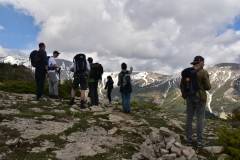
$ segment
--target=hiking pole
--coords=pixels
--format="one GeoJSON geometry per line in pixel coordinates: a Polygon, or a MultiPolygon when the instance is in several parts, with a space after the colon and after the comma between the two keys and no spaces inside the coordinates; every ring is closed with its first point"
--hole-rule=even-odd
{"type": "Polygon", "coordinates": [[[61,69],[60,67],[58,71],[59,77],[59,84],[61,82],[60,77],[60,73],[61,69]]]}

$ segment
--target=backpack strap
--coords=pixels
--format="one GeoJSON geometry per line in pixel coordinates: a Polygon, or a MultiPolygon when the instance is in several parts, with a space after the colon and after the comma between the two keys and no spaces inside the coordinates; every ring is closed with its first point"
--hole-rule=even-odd
{"type": "Polygon", "coordinates": [[[204,68],[200,67],[196,69],[189,75],[191,75],[198,72],[199,71],[203,69],[204,68]]]}
{"type": "Polygon", "coordinates": [[[121,85],[123,84],[123,79],[125,74],[129,74],[128,70],[126,70],[126,72],[121,71],[122,74],[121,85]]]}

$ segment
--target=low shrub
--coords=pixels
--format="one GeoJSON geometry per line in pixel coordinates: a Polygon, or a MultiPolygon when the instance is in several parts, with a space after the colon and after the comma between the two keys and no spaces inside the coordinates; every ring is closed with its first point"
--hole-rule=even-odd
{"type": "Polygon", "coordinates": [[[239,127],[235,130],[230,129],[225,126],[219,129],[218,130],[217,135],[219,138],[218,137],[218,142],[224,147],[226,152],[224,152],[230,156],[229,160],[230,159],[235,160],[239,160],[240,158],[240,127],[239,127]]]}
{"type": "MultiPolygon", "coordinates": [[[[26,81],[10,80],[6,81],[6,79],[1,86],[0,84],[0,90],[7,92],[20,93],[31,94],[35,94],[36,92],[36,85],[35,81],[26,81]]],[[[58,89],[59,93],[60,96],[64,99],[70,99],[71,92],[72,86],[72,80],[70,79],[68,79],[63,82],[64,83],[59,83],[58,89]]],[[[44,87],[43,94],[46,96],[48,96],[49,91],[48,87],[49,85],[47,81],[46,80],[44,87]]],[[[77,88],[76,92],[76,96],[80,96],[80,92],[77,88]]]]}
{"type": "Polygon", "coordinates": [[[31,81],[24,81],[10,80],[6,81],[6,79],[1,86],[0,84],[0,90],[6,91],[6,92],[23,93],[29,93],[33,94],[36,93],[36,86],[35,82],[31,81]]]}

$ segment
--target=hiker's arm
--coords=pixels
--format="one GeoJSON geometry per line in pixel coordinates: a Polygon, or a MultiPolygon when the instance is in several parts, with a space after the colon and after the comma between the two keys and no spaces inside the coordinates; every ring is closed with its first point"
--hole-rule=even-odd
{"type": "Polygon", "coordinates": [[[203,79],[204,89],[207,90],[211,89],[211,86],[208,73],[206,70],[203,74],[203,79]]]}
{"type": "Polygon", "coordinates": [[[48,73],[48,65],[45,65],[45,68],[48,73]]]}
{"type": "Polygon", "coordinates": [[[73,72],[74,72],[74,63],[72,63],[72,65],[70,67],[70,71],[73,72]]]}
{"type": "Polygon", "coordinates": [[[90,70],[91,68],[89,63],[87,59],[86,61],[86,66],[88,74],[87,81],[87,87],[88,85],[88,84],[90,80],[90,70]]]}
{"type": "Polygon", "coordinates": [[[131,74],[133,70],[133,67],[130,67],[129,75],[130,74],[131,74]]]}
{"type": "Polygon", "coordinates": [[[180,85],[180,91],[182,89],[183,83],[181,78],[180,85]]]}
{"type": "Polygon", "coordinates": [[[44,64],[46,71],[48,71],[48,64],[47,55],[46,51],[41,51],[42,55],[42,57],[44,61],[43,60],[44,64]]]}
{"type": "Polygon", "coordinates": [[[53,64],[54,68],[62,68],[60,67],[55,64],[54,65],[53,64]]]}
{"type": "Polygon", "coordinates": [[[105,85],[105,88],[104,88],[106,91],[108,84],[108,80],[105,85]]]}
{"type": "Polygon", "coordinates": [[[120,86],[121,85],[122,75],[120,72],[118,76],[118,81],[117,85],[120,86]]]}

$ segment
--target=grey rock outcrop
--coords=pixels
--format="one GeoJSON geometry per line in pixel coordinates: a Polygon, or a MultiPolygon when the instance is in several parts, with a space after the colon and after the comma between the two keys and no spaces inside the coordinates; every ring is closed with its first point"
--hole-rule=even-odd
{"type": "Polygon", "coordinates": [[[132,160],[141,160],[142,158],[143,157],[150,160],[186,160],[184,159],[191,160],[197,160],[197,156],[195,152],[192,148],[185,146],[181,144],[180,136],[174,132],[169,130],[168,128],[162,127],[161,126],[158,133],[154,132],[152,132],[147,136],[150,138],[145,140],[140,147],[140,152],[136,153],[132,156],[132,160]]]}

